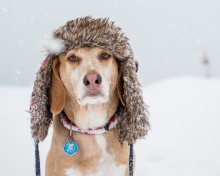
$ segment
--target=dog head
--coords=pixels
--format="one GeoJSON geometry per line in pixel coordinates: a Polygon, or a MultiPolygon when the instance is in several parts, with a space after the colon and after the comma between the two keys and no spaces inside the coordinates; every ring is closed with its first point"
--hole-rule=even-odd
{"type": "MultiPolygon", "coordinates": [[[[112,95],[115,91],[118,74],[118,68],[115,57],[113,56],[112,52],[108,50],[104,50],[97,47],[84,47],[77,49],[73,49],[65,53],[60,54],[56,61],[54,60],[55,63],[53,68],[54,72],[53,74],[58,74],[58,73],[55,67],[59,66],[59,76],[62,82],[68,96],[77,100],[77,103],[81,105],[91,104],[104,103],[108,101],[110,94],[112,95]]],[[[62,85],[58,86],[52,88],[54,89],[59,89],[62,85]]],[[[54,90],[51,90],[52,95],[54,90]]],[[[53,78],[59,78],[57,76],[53,78]]],[[[63,107],[57,109],[62,109],[63,107]]]]}
{"type": "Polygon", "coordinates": [[[76,99],[78,104],[82,105],[91,104],[105,103],[109,100],[109,96],[113,94],[116,87],[116,83],[118,75],[118,69],[116,61],[111,51],[101,49],[97,47],[85,47],[75,50],[71,50],[67,53],[60,56],[60,63],[61,61],[60,70],[60,76],[63,83],[70,96],[76,99]],[[112,87],[110,90],[110,86],[112,87]]]}
{"type": "Polygon", "coordinates": [[[140,138],[147,134],[149,126],[146,107],[143,100],[139,82],[136,74],[137,64],[133,57],[133,53],[127,37],[125,37],[120,28],[115,26],[113,22],[111,22],[107,19],[94,19],[90,17],[86,17],[67,22],[67,24],[54,31],[53,35],[54,39],[60,42],[62,47],[55,52],[48,49],[49,55],[42,64],[36,78],[32,95],[31,106],[30,110],[31,114],[31,123],[32,135],[37,143],[45,138],[51,121],[52,113],[58,114],[63,110],[66,101],[66,97],[71,97],[79,104],[84,105],[89,103],[94,104],[107,102],[116,89],[121,103],[119,104],[117,113],[119,117],[118,127],[120,132],[119,139],[120,142],[126,141],[129,143],[134,143],[136,139],[140,138]]]}

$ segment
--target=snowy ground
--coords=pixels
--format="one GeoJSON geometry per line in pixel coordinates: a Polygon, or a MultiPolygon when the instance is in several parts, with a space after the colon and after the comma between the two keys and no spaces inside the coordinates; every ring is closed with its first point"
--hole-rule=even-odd
{"type": "MultiPolygon", "coordinates": [[[[194,77],[178,77],[153,84],[143,88],[144,95],[146,103],[149,105],[151,128],[146,140],[139,140],[135,147],[137,157],[136,162],[136,176],[220,176],[220,151],[219,153],[220,144],[220,79],[209,79],[194,77]]],[[[34,148],[29,129],[29,114],[24,111],[28,109],[31,88],[25,87],[7,87],[1,86],[0,89],[0,139],[1,143],[0,148],[0,175],[5,176],[29,176],[34,175],[34,148]]],[[[40,145],[42,172],[44,172],[44,165],[47,152],[49,148],[51,137],[51,130],[50,133],[45,141],[40,145]]]]}

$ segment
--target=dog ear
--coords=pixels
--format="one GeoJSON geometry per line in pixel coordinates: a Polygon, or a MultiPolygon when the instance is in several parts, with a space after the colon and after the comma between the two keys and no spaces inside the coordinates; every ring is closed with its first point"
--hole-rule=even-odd
{"type": "Polygon", "coordinates": [[[52,68],[51,79],[51,83],[50,92],[49,90],[50,97],[49,102],[51,106],[50,111],[55,114],[58,114],[63,110],[65,102],[66,94],[65,89],[63,85],[63,84],[60,79],[58,70],[59,68],[60,63],[58,58],[57,57],[53,59],[52,68]]]}
{"type": "Polygon", "coordinates": [[[117,83],[117,91],[120,101],[123,106],[125,106],[125,103],[123,99],[123,77],[122,72],[120,69],[119,71],[117,83]]]}
{"type": "Polygon", "coordinates": [[[120,67],[122,71],[123,85],[123,99],[125,103],[125,106],[120,107],[118,111],[119,119],[118,127],[119,127],[120,132],[119,137],[119,141],[121,142],[126,141],[130,144],[134,143],[137,139],[144,137],[147,133],[150,127],[148,117],[148,113],[147,108],[143,100],[142,92],[140,88],[141,86],[138,80],[137,73],[136,75],[137,65],[134,59],[128,59],[120,63],[120,67]]]}

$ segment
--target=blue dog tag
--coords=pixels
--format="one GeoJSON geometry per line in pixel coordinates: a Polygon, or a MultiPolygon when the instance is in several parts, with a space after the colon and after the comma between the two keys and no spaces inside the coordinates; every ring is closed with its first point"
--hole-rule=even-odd
{"type": "Polygon", "coordinates": [[[73,155],[77,153],[78,149],[78,146],[76,142],[72,141],[69,141],[65,143],[63,148],[65,153],[69,155],[73,155]]]}

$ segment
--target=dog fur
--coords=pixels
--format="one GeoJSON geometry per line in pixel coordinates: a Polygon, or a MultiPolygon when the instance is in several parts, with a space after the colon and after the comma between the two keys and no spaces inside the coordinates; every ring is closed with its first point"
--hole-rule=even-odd
{"type": "Polygon", "coordinates": [[[119,176],[128,175],[128,158],[129,148],[128,144],[132,144],[138,139],[146,135],[149,128],[146,105],[144,104],[139,82],[136,74],[137,64],[133,57],[133,53],[127,38],[122,32],[121,28],[117,27],[107,19],[94,19],[91,17],[85,17],[68,22],[67,24],[54,31],[53,36],[56,40],[61,42],[62,49],[54,53],[50,53],[42,65],[37,75],[32,95],[30,113],[31,111],[31,123],[32,135],[37,144],[45,138],[52,119],[54,132],[50,151],[47,158],[46,171],[46,176],[59,176],[63,175],[70,176],[75,175],[82,176],[117,175],[119,176]],[[59,113],[64,111],[72,122],[82,129],[95,128],[105,124],[115,114],[117,114],[118,123],[117,128],[114,128],[105,133],[97,135],[88,135],[74,132],[73,137],[79,146],[79,150],[72,158],[63,152],[63,144],[65,143],[70,132],[61,123],[59,113]],[[89,74],[98,74],[102,76],[103,80],[98,91],[98,95],[94,98],[89,97],[87,90],[83,84],[83,77],[89,74]],[[106,53],[112,57],[106,60],[100,59],[101,53],[106,53]],[[71,62],[67,59],[72,55],[78,58],[78,62],[71,62]]]}

